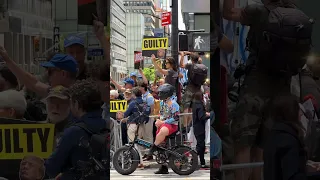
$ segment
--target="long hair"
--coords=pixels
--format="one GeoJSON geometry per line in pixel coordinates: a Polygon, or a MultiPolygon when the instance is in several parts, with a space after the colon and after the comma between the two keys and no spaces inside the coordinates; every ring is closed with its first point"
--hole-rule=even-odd
{"type": "Polygon", "coordinates": [[[290,126],[294,129],[295,129],[302,144],[303,145],[305,128],[304,128],[300,119],[300,108],[298,98],[290,94],[288,95],[284,95],[276,97],[273,102],[272,108],[271,115],[274,121],[284,123],[290,126]]]}
{"type": "Polygon", "coordinates": [[[177,72],[177,66],[175,61],[174,58],[170,57],[168,57],[167,60],[171,65],[172,69],[177,72]]]}

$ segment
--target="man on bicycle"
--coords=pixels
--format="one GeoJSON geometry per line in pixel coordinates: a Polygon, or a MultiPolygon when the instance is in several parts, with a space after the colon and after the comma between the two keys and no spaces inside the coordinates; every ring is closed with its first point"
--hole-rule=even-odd
{"type": "MultiPolygon", "coordinates": [[[[166,137],[178,131],[179,113],[179,105],[175,100],[174,91],[175,93],[175,87],[169,84],[162,84],[158,89],[158,95],[161,101],[160,104],[160,119],[157,119],[155,124],[157,128],[156,136],[155,141],[149,152],[149,155],[153,155],[153,154],[158,148],[160,144],[166,140],[166,137]]],[[[166,165],[162,165],[159,170],[154,173],[156,174],[168,174],[168,168],[166,165]]]]}

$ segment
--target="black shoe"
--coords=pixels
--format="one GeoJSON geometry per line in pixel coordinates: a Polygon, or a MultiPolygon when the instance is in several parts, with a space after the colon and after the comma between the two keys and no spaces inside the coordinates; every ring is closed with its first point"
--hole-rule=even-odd
{"type": "Polygon", "coordinates": [[[148,155],[146,154],[141,158],[144,159],[148,157],[148,155]]]}
{"type": "Polygon", "coordinates": [[[169,174],[168,169],[168,167],[163,165],[159,168],[159,170],[153,173],[157,174],[169,174]]]}
{"type": "Polygon", "coordinates": [[[153,144],[149,151],[147,155],[149,156],[153,156],[153,153],[159,148],[157,146],[153,144]]]}

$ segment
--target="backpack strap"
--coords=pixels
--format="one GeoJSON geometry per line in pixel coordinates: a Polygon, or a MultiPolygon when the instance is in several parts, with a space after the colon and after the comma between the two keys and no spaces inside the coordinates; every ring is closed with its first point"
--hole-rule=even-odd
{"type": "Polygon", "coordinates": [[[79,127],[84,130],[89,134],[91,135],[94,134],[87,126],[84,122],[80,122],[73,125],[79,127]]]}

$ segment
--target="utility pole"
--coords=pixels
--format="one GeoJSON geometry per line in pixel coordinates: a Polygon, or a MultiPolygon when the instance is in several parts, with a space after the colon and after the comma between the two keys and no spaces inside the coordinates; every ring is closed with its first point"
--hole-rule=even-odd
{"type": "MultiPolygon", "coordinates": [[[[178,35],[179,31],[178,26],[178,9],[179,3],[178,5],[178,0],[171,0],[171,8],[172,22],[171,26],[172,30],[171,35],[171,50],[172,56],[175,60],[176,61],[176,65],[179,65],[178,52],[178,35]]],[[[176,85],[176,89],[178,100],[178,102],[180,102],[180,98],[179,94],[180,94],[179,80],[177,78],[176,85]]],[[[179,71],[179,67],[178,69],[178,73],[180,73],[179,71]]]]}

